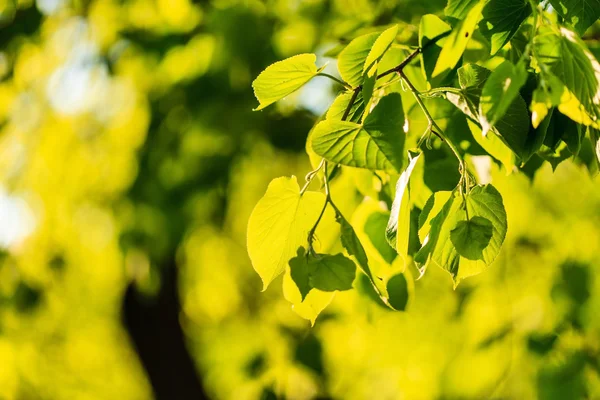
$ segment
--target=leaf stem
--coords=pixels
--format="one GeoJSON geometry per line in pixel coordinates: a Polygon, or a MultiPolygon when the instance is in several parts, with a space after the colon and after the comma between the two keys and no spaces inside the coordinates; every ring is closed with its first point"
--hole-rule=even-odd
{"type": "Polygon", "coordinates": [[[346,88],[346,89],[351,90],[352,90],[352,87],[350,85],[343,81],[331,75],[326,73],[321,72],[316,75],[326,77],[338,83],[346,88]]]}
{"type": "Polygon", "coordinates": [[[317,168],[307,174],[305,178],[306,182],[300,192],[300,196],[302,196],[308,188],[313,179],[324,165],[325,163],[325,159],[323,158],[317,168]]]}
{"type": "Polygon", "coordinates": [[[330,203],[333,205],[331,198],[328,176],[328,170],[327,161],[323,158],[323,176],[325,192],[326,196],[324,204],[318,217],[308,234],[308,251],[314,255],[317,253],[314,251],[313,244],[316,230],[325,212],[327,207],[330,203]]]}
{"type": "Polygon", "coordinates": [[[421,97],[435,97],[436,95],[448,93],[448,92],[456,94],[460,94],[462,93],[460,89],[452,87],[437,87],[439,88],[434,88],[429,90],[429,91],[424,92],[420,92],[421,97]]]}
{"type": "MultiPolygon", "coordinates": [[[[423,137],[417,142],[421,145],[426,135],[433,133],[446,143],[457,159],[459,163],[459,168],[461,176],[461,180],[458,185],[464,184],[465,190],[468,189],[468,180],[466,166],[464,160],[455,144],[445,135],[443,131],[435,121],[421,98],[421,94],[419,92],[401,69],[398,73],[413,94],[417,103],[428,120],[428,127],[423,137]]],[[[461,194],[463,191],[461,187],[461,194]]]]}

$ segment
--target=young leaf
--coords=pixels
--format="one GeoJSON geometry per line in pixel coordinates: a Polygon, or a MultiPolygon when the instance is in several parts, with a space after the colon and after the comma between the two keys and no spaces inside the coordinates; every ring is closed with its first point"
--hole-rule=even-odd
{"type": "Polygon", "coordinates": [[[422,154],[417,154],[413,156],[409,152],[409,165],[399,178],[396,185],[396,194],[392,205],[390,217],[386,230],[386,237],[390,245],[402,256],[405,261],[408,255],[408,249],[410,225],[410,212],[411,208],[410,201],[410,192],[408,186],[409,180],[413,170],[419,159],[422,154]]]}
{"type": "Polygon", "coordinates": [[[432,75],[434,77],[454,68],[462,56],[473,33],[481,17],[482,10],[485,4],[485,1],[480,1],[471,8],[464,20],[461,20],[454,28],[444,45],[441,52],[432,75]]]}
{"type": "Polygon", "coordinates": [[[309,280],[311,287],[327,292],[348,290],[352,289],[352,285],[356,274],[356,266],[353,261],[340,254],[336,255],[318,255],[310,260],[312,267],[311,271],[309,275],[309,280]]]}
{"type": "Polygon", "coordinates": [[[470,219],[465,221],[459,221],[454,229],[450,233],[450,238],[457,251],[461,256],[471,260],[479,260],[483,258],[483,250],[488,246],[493,234],[493,227],[491,222],[485,217],[475,216],[470,219]]]}
{"type": "Polygon", "coordinates": [[[299,248],[307,246],[307,239],[308,233],[316,221],[326,198],[322,193],[306,191],[302,196],[295,175],[290,178],[284,177],[275,179],[269,185],[265,195],[256,205],[249,219],[247,237],[247,246],[252,265],[263,281],[263,291],[279,275],[283,272],[290,259],[296,255],[299,248]]]}
{"type": "Polygon", "coordinates": [[[495,69],[486,81],[482,91],[479,106],[480,117],[484,135],[504,117],[514,101],[519,97],[519,91],[526,82],[528,77],[527,72],[522,64],[515,66],[510,61],[506,61],[495,69]]]}
{"type": "Polygon", "coordinates": [[[394,173],[400,171],[402,167],[402,158],[405,136],[403,132],[404,118],[400,93],[391,93],[381,99],[372,112],[367,116],[362,124],[328,119],[319,123],[312,134],[312,145],[315,152],[330,161],[347,166],[377,170],[382,170],[394,173]]]}
{"type": "Polygon", "coordinates": [[[581,35],[600,17],[600,0],[548,0],[557,13],[561,15],[565,20],[569,24],[581,35]]]}
{"type": "Polygon", "coordinates": [[[555,31],[544,26],[535,38],[534,44],[537,62],[544,66],[544,70],[550,69],[551,73],[564,84],[565,89],[561,96],[561,101],[558,107],[560,112],[579,123],[589,126],[599,127],[600,107],[600,65],[588,49],[584,42],[573,32],[565,28],[555,31]]]}
{"type": "Polygon", "coordinates": [[[381,33],[372,33],[360,36],[351,41],[348,45],[338,56],[338,68],[342,79],[355,88],[362,84],[364,74],[372,67],[374,63],[379,61],[392,44],[397,34],[398,26],[396,25],[381,33]]]}
{"type": "Polygon", "coordinates": [[[494,55],[506,45],[518,30],[522,24],[531,14],[532,10],[528,0],[490,0],[483,10],[483,19],[479,26],[482,33],[491,43],[491,54],[494,55]]]}
{"type": "Polygon", "coordinates": [[[259,101],[259,105],[254,111],[261,110],[279,100],[296,91],[318,74],[323,69],[317,69],[316,64],[316,54],[300,54],[275,63],[266,68],[254,81],[252,85],[256,97],[259,101]]]}

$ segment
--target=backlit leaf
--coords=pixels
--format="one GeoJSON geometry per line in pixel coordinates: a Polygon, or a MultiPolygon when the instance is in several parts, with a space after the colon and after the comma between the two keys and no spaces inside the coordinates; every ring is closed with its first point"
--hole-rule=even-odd
{"type": "Polygon", "coordinates": [[[275,63],[266,68],[254,81],[252,85],[254,90],[255,95],[260,104],[255,110],[261,110],[275,102],[282,99],[300,88],[320,72],[315,65],[316,59],[316,54],[300,54],[275,63]]]}
{"type": "Polygon", "coordinates": [[[493,231],[493,227],[491,222],[485,218],[479,216],[475,216],[470,219],[465,221],[459,221],[454,229],[450,233],[450,237],[453,244],[457,251],[461,256],[471,260],[478,260],[483,258],[483,251],[488,245],[492,237],[493,231]]]}
{"type": "Polygon", "coordinates": [[[462,56],[473,33],[481,17],[482,10],[485,4],[485,1],[480,1],[471,8],[464,20],[461,20],[454,28],[452,32],[447,39],[443,47],[435,67],[432,76],[435,77],[455,67],[462,56]]]}
{"type": "Polygon", "coordinates": [[[528,0],[489,0],[483,10],[483,19],[479,25],[481,32],[491,42],[491,54],[494,55],[506,45],[514,35],[525,20],[530,16],[532,11],[528,0]]]}
{"type": "Polygon", "coordinates": [[[403,162],[402,158],[405,136],[403,131],[404,119],[401,98],[398,93],[391,93],[381,99],[372,112],[367,116],[362,124],[328,119],[319,123],[311,135],[313,151],[330,161],[352,167],[364,168],[372,170],[384,170],[390,172],[396,172],[401,170],[403,162]]]}
{"type": "Polygon", "coordinates": [[[581,35],[600,17],[600,0],[549,0],[550,3],[559,15],[560,14],[564,19],[571,26],[581,35]]]}
{"type": "Polygon", "coordinates": [[[307,246],[308,231],[312,228],[318,217],[326,197],[321,193],[308,191],[300,196],[300,189],[295,176],[277,178],[270,183],[266,193],[254,208],[248,223],[247,246],[252,265],[263,281],[263,290],[265,290],[272,281],[285,270],[289,260],[296,255],[299,248],[307,246]]]}

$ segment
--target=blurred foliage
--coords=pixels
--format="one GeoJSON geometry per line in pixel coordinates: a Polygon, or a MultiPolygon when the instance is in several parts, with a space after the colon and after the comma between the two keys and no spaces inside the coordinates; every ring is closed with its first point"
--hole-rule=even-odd
{"type": "MultiPolygon", "coordinates": [[[[289,398],[398,399],[580,399],[600,397],[600,321],[595,315],[600,306],[600,185],[579,162],[563,162],[554,173],[548,165],[531,174],[509,174],[489,162],[491,178],[503,194],[510,222],[505,246],[493,267],[454,291],[445,272],[434,268],[422,279],[408,282],[413,294],[404,313],[391,313],[373,301],[369,285],[356,284],[365,290],[339,293],[314,327],[296,315],[275,287],[264,293],[246,253],[246,225],[251,211],[273,176],[302,175],[312,168],[304,150],[307,132],[332,101],[336,88],[321,77],[270,109],[258,113],[250,82],[272,61],[311,50],[322,56],[375,26],[400,23],[400,39],[415,44],[420,16],[429,12],[440,14],[445,0],[217,0],[197,3],[186,0],[0,0],[0,242],[4,248],[0,266],[0,399],[152,399],[152,389],[120,319],[125,288],[132,283],[151,301],[161,286],[162,269],[176,258],[183,311],[179,318],[207,392],[215,399],[289,398]]],[[[332,189],[351,193],[339,207],[355,221],[382,207],[377,202],[358,204],[377,182],[366,181],[358,172],[343,172],[332,189]]],[[[441,189],[446,184],[434,175],[424,178],[441,189]]],[[[324,232],[318,241],[333,248],[324,232]]]]}

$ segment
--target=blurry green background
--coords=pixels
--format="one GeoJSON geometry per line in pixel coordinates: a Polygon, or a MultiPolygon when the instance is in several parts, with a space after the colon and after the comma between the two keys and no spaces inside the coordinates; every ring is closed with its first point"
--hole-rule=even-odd
{"type": "Polygon", "coordinates": [[[566,161],[553,173],[547,164],[532,178],[492,168],[493,182],[503,194],[510,226],[502,254],[490,269],[453,290],[449,275],[433,267],[415,286],[407,313],[387,312],[360,289],[339,294],[313,327],[294,313],[276,284],[263,294],[244,247],[248,216],[271,179],[284,175],[302,176],[311,169],[304,147],[307,133],[339,89],[324,78],[317,78],[302,91],[259,113],[250,83],[269,63],[301,52],[314,52],[335,72],[335,61],[322,55],[373,27],[398,22],[406,44],[414,44],[421,14],[442,11],[444,0],[222,0],[193,2],[189,0],[0,0],[0,303],[0,399],[255,399],[259,398],[412,399],[600,399],[600,255],[600,185],[582,166],[566,161]]]}

